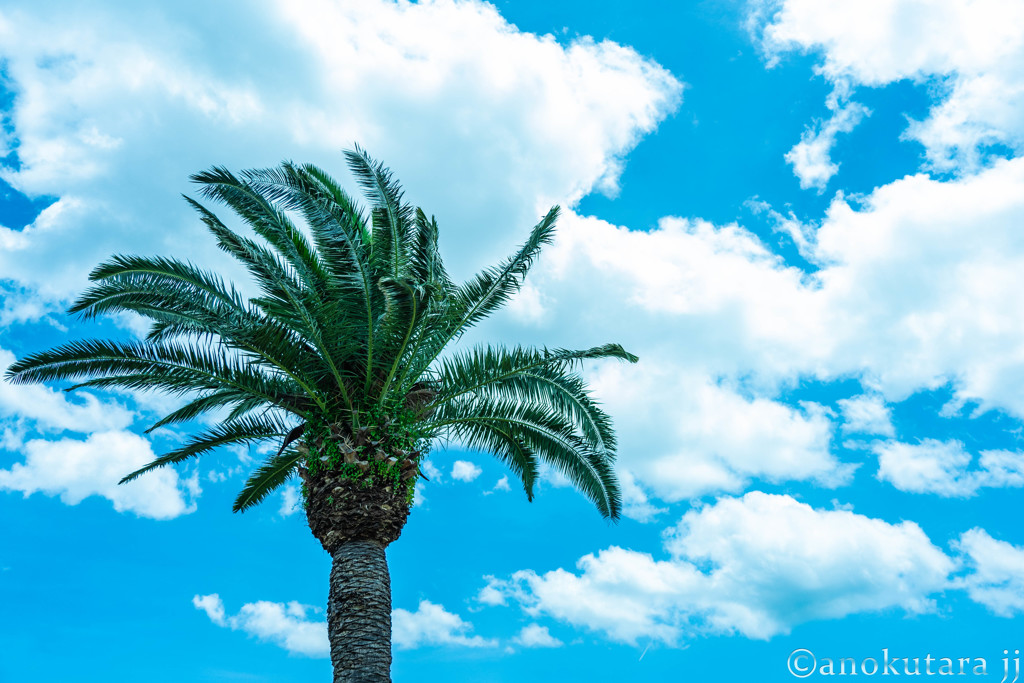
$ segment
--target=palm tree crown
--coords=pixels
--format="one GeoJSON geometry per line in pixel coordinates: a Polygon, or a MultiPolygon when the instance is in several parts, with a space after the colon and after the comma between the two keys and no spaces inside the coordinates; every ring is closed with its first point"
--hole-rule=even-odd
{"type": "Polygon", "coordinates": [[[214,414],[215,425],[124,478],[125,483],[154,468],[182,462],[228,444],[276,443],[271,456],[251,475],[234,504],[236,512],[255,505],[296,472],[303,477],[308,507],[326,472],[333,491],[339,477],[371,488],[379,484],[409,500],[429,443],[443,437],[498,456],[518,477],[530,499],[542,460],[566,475],[606,518],[618,519],[622,500],[613,467],[615,440],[608,416],[593,402],[576,370],[584,359],[611,357],[635,362],[636,358],[614,343],[580,351],[488,346],[441,354],[468,329],[504,305],[519,288],[542,246],[551,240],[559,208],[549,210],[515,254],[458,286],[448,277],[439,255],[437,221],[407,204],[391,173],[357,147],[345,156],[368,201],[366,212],[330,177],[318,167],[285,162],[276,168],[232,173],[219,166],[193,176],[202,197],[228,205],[261,239],[251,239],[228,228],[205,206],[186,196],[221,248],[247,268],[260,293],[251,299],[214,273],[172,258],[117,255],[91,272],[92,285],[69,310],[86,318],[125,310],[139,314],[153,323],[144,341],[81,340],[26,357],[7,369],[7,379],[19,383],[69,379],[85,386],[164,391],[188,399],[150,429],[214,414]]]}
{"type": "Polygon", "coordinates": [[[153,321],[142,342],[77,341],[21,359],[7,370],[7,379],[20,383],[67,379],[84,386],[164,391],[188,400],[149,429],[211,416],[215,426],[125,477],[122,484],[158,467],[186,461],[226,444],[274,443],[273,454],[254,471],[234,503],[236,512],[250,508],[296,473],[302,478],[306,517],[312,532],[332,557],[327,617],[334,682],[390,681],[391,598],[385,548],[400,536],[408,516],[417,476],[431,442],[442,437],[497,455],[520,479],[531,500],[541,460],[561,471],[609,518],[618,519],[622,502],[613,466],[615,442],[609,419],[590,397],[576,369],[585,358],[637,359],[614,344],[579,351],[485,346],[444,353],[467,330],[501,307],[519,288],[542,246],[551,240],[558,209],[549,210],[517,253],[458,286],[448,277],[439,255],[437,222],[406,203],[390,172],[358,148],[345,155],[371,206],[366,214],[334,180],[316,166],[288,164],[234,175],[220,166],[192,176],[204,198],[225,203],[261,238],[256,240],[231,230],[203,205],[186,197],[221,247],[248,270],[260,292],[251,299],[216,275],[179,259],[117,255],[91,272],[92,285],[70,309],[86,318],[127,310],[153,321]],[[302,218],[306,231],[293,223],[294,214],[302,218]]]}

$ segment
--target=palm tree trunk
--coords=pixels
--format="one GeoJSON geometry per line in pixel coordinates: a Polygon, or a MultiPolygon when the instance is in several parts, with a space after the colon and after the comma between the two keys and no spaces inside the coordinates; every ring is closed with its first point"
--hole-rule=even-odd
{"type": "Polygon", "coordinates": [[[333,554],[327,614],[329,643],[334,672],[334,683],[390,683],[391,649],[391,601],[390,580],[384,546],[370,541],[352,541],[340,544],[333,554]]]}

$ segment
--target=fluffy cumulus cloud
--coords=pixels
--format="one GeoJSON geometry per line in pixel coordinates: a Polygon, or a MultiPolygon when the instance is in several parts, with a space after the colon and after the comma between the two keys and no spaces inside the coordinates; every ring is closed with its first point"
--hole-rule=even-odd
{"type": "Polygon", "coordinates": [[[677,106],[682,85],[664,69],[625,46],[582,38],[563,46],[552,37],[523,33],[504,20],[493,6],[482,2],[377,2],[341,4],[320,0],[262,1],[256,4],[183,2],[157,9],[106,4],[11,2],[0,12],[0,58],[14,99],[8,115],[7,147],[16,149],[20,167],[3,169],[3,178],[25,194],[58,198],[32,225],[0,227],[0,272],[9,283],[46,300],[63,300],[81,288],[87,269],[112,252],[168,252],[212,261],[215,250],[178,197],[190,174],[216,163],[241,168],[274,163],[285,157],[313,161],[340,172],[340,148],[358,141],[393,167],[416,199],[429,198],[428,210],[438,214],[456,267],[472,253],[510,245],[501,231],[530,225],[550,203],[571,201],[597,186],[613,190],[623,154],[677,106]],[[238,29],[225,34],[216,27],[229,24],[238,29]],[[250,65],[261,64],[257,80],[250,65]],[[45,266],[61,262],[59,272],[45,266]]]}
{"type": "Polygon", "coordinates": [[[451,475],[452,479],[465,482],[470,482],[474,480],[482,474],[482,469],[478,466],[471,462],[462,460],[456,460],[453,464],[451,475]]]}
{"type": "Polygon", "coordinates": [[[649,522],[668,509],[667,508],[656,506],[652,501],[646,490],[637,481],[631,470],[619,467],[618,474],[622,492],[623,504],[622,514],[626,517],[642,522],[649,522]]]}
{"type": "MultiPolygon", "coordinates": [[[[16,385],[0,380],[0,426],[12,427],[19,423],[28,423],[40,430],[49,432],[70,431],[82,433],[94,431],[123,429],[131,425],[135,417],[134,413],[117,401],[100,399],[87,392],[79,392],[72,398],[67,394],[39,385],[16,385]]],[[[16,357],[10,352],[0,347],[0,372],[15,362],[16,357]]]]}
{"type": "Polygon", "coordinates": [[[878,456],[879,468],[877,474],[878,479],[889,482],[900,490],[918,493],[931,493],[947,497],[973,497],[982,487],[1024,487],[1024,453],[1001,450],[987,450],[981,452],[976,464],[973,457],[959,441],[940,441],[933,439],[925,439],[916,444],[889,442],[874,444],[873,449],[878,456]]]}
{"type": "Polygon", "coordinates": [[[513,640],[513,642],[523,647],[534,648],[549,648],[562,647],[564,643],[550,634],[548,627],[534,623],[523,627],[519,633],[513,640]]]}
{"type": "Polygon", "coordinates": [[[423,599],[414,613],[400,608],[392,612],[392,642],[397,648],[408,649],[431,645],[441,645],[469,647],[493,647],[497,645],[497,641],[476,635],[468,635],[473,625],[455,614],[446,611],[443,607],[423,599]]]}
{"type": "Polygon", "coordinates": [[[65,504],[74,505],[91,496],[100,496],[112,502],[115,510],[132,512],[140,516],[158,519],[170,519],[196,510],[193,500],[200,492],[196,472],[189,480],[182,480],[174,469],[164,468],[150,472],[125,485],[117,484],[122,477],[155,459],[150,443],[140,436],[125,431],[101,431],[89,435],[86,439],[63,438],[58,440],[31,439],[16,449],[25,455],[25,461],[14,463],[8,470],[0,470],[0,490],[17,491],[27,496],[37,492],[59,497],[65,504]]]}
{"type": "Polygon", "coordinates": [[[985,606],[998,616],[1009,617],[1024,613],[1024,548],[994,539],[982,529],[974,528],[962,534],[955,545],[964,557],[970,572],[959,582],[961,587],[966,589],[971,599],[985,606]]]}
{"type": "Polygon", "coordinates": [[[824,358],[834,370],[861,368],[887,399],[900,399],[921,388],[932,388],[952,382],[958,404],[977,401],[979,409],[999,408],[1024,416],[1024,394],[1020,390],[1024,369],[1019,360],[1024,322],[1004,313],[1024,305],[1019,275],[1024,267],[1024,246],[1018,226],[1024,214],[1024,159],[1000,162],[981,174],[955,182],[941,182],[922,175],[908,177],[877,189],[857,209],[841,198],[834,201],[816,235],[813,257],[824,267],[817,275],[821,296],[829,314],[830,357],[824,358]]]}
{"type": "Polygon", "coordinates": [[[503,331],[537,341],[557,332],[564,345],[586,346],[597,340],[616,340],[641,357],[639,365],[603,364],[591,373],[594,389],[620,425],[624,464],[658,495],[670,500],[716,491],[740,491],[751,479],[812,480],[829,484],[846,482],[850,471],[830,453],[835,415],[820,405],[783,403],[781,393],[800,378],[831,382],[856,377],[867,392],[836,405],[846,433],[892,435],[889,407],[922,390],[950,387],[953,397],[945,412],[977,414],[994,409],[1024,417],[1023,320],[1005,312],[1024,309],[1024,247],[1018,227],[1024,219],[1024,158],[999,162],[974,176],[943,182],[924,175],[907,176],[855,200],[837,196],[818,225],[805,226],[804,254],[815,266],[810,273],[788,266],[751,232],[738,225],[713,225],[700,220],[667,218],[650,232],[635,231],[591,217],[567,216],[555,243],[535,270],[533,283],[548,294],[545,305],[553,322],[532,337],[510,325],[503,331]]]}
{"type": "Polygon", "coordinates": [[[265,601],[245,604],[236,615],[227,616],[223,602],[217,593],[203,596],[194,595],[193,606],[206,613],[212,622],[220,626],[242,631],[262,641],[272,643],[294,654],[310,657],[324,658],[330,655],[325,621],[310,620],[308,614],[317,610],[294,601],[285,604],[265,601]]]}
{"type": "MultiPolygon", "coordinates": [[[[283,603],[260,601],[244,604],[235,615],[227,615],[223,601],[217,593],[192,598],[194,607],[204,612],[214,624],[242,632],[282,648],[293,654],[318,658],[329,658],[329,646],[326,621],[312,617],[321,610],[294,601],[283,603]]],[[[399,608],[392,611],[392,643],[397,648],[410,649],[431,645],[467,647],[492,647],[497,645],[497,641],[467,634],[472,630],[472,625],[439,605],[423,600],[415,612],[399,608]]]]}
{"type": "Polygon", "coordinates": [[[895,431],[891,418],[891,411],[880,396],[868,394],[864,394],[847,399],[841,399],[836,402],[841,410],[843,421],[842,428],[844,432],[860,434],[874,434],[884,436],[893,436],[895,431]]]}
{"type": "Polygon", "coordinates": [[[931,543],[922,530],[912,522],[892,524],[844,510],[818,510],[787,496],[751,492],[740,498],[724,498],[712,505],[688,512],[666,536],[668,559],[658,560],[645,553],[614,547],[580,558],[575,572],[559,569],[542,574],[529,570],[517,572],[507,581],[491,578],[479,601],[499,605],[511,596],[533,615],[544,614],[582,628],[600,632],[612,640],[631,643],[644,639],[677,646],[696,633],[739,633],[747,637],[767,639],[804,622],[896,608],[913,614],[934,610],[932,595],[946,587],[955,562],[931,543]]]}
{"type": "MultiPolygon", "coordinates": [[[[0,448],[22,457],[7,469],[0,469],[0,490],[20,492],[27,496],[37,493],[59,497],[65,504],[74,505],[91,496],[100,496],[112,502],[115,510],[156,519],[170,519],[196,510],[195,501],[201,491],[196,474],[183,480],[175,470],[166,468],[151,472],[126,485],[117,484],[122,477],[156,458],[148,440],[127,430],[137,415],[116,400],[104,400],[86,392],[69,395],[41,385],[16,385],[0,380],[0,448]],[[59,438],[27,438],[30,431],[47,435],[73,433],[86,436],[82,438],[70,435],[59,438]]],[[[0,347],[0,368],[7,368],[15,359],[13,354],[0,347]]]]}
{"type": "Polygon", "coordinates": [[[916,0],[870,0],[853,4],[840,0],[756,0],[750,4],[761,21],[758,27],[766,51],[773,59],[788,51],[821,52],[820,72],[833,82],[845,87],[861,85],[875,87],[906,79],[927,85],[938,95],[926,119],[912,123],[907,133],[924,145],[930,162],[939,169],[973,170],[984,162],[987,150],[997,144],[1019,152],[1024,149],[1024,34],[1018,29],[1024,22],[1024,3],[1019,0],[937,0],[923,4],[916,0]]]}

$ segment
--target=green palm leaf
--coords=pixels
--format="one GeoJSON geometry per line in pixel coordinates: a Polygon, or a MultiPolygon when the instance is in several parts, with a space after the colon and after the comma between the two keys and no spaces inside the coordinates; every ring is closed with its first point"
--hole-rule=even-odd
{"type": "Polygon", "coordinates": [[[278,454],[272,457],[253,473],[236,499],[233,505],[233,512],[242,512],[258,504],[293,475],[303,456],[298,450],[292,449],[278,454]]]}
{"type": "Polygon", "coordinates": [[[6,378],[14,382],[68,382],[74,386],[157,391],[185,398],[182,405],[156,421],[149,430],[204,418],[215,422],[192,439],[124,478],[125,482],[153,469],[185,462],[227,445],[272,444],[277,452],[254,471],[235,502],[236,512],[257,504],[296,472],[315,485],[324,468],[349,467],[348,474],[392,468],[391,483],[411,492],[416,465],[432,439],[454,439],[469,447],[493,453],[520,481],[531,500],[542,462],[561,472],[607,517],[618,518],[622,501],[613,467],[617,445],[610,418],[592,398],[579,371],[584,362],[601,359],[637,360],[614,343],[582,350],[482,347],[444,354],[467,331],[514,297],[544,246],[552,241],[558,206],[545,214],[516,253],[457,287],[442,263],[437,220],[409,205],[391,171],[357,147],[344,156],[369,205],[366,213],[329,174],[315,165],[284,162],[279,167],[233,172],[217,166],[192,176],[202,198],[226,205],[253,233],[248,236],[228,228],[208,207],[186,197],[221,249],[244,266],[260,294],[251,298],[216,274],[186,262],[162,256],[115,255],[91,272],[91,283],[70,309],[85,319],[126,311],[143,316],[152,324],[143,341],[82,340],[30,355],[8,368],[6,378]]]}

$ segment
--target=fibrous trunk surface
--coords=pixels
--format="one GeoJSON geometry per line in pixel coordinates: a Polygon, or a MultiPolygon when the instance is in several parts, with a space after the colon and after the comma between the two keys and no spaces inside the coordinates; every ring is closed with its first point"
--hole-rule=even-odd
{"type": "Polygon", "coordinates": [[[391,602],[390,581],[384,546],[370,541],[350,541],[339,545],[333,554],[327,615],[331,657],[334,670],[334,683],[390,683],[391,649],[391,602]]]}
{"type": "Polygon", "coordinates": [[[307,519],[312,532],[327,552],[333,556],[342,544],[358,541],[370,541],[385,547],[399,537],[409,514],[410,504],[404,491],[383,482],[374,482],[368,486],[366,480],[348,478],[337,471],[322,471],[313,477],[303,472],[303,477],[307,490],[307,519]]]}
{"type": "Polygon", "coordinates": [[[352,477],[351,466],[348,473],[327,469],[311,474],[304,468],[299,468],[306,488],[306,507],[307,519],[312,532],[332,558],[328,607],[328,632],[335,683],[389,683],[391,659],[391,604],[390,581],[385,552],[386,547],[400,536],[410,510],[407,488],[386,477],[352,477]]]}

